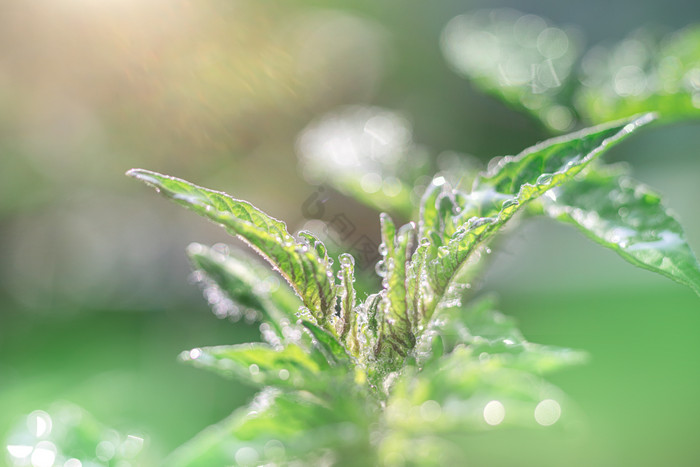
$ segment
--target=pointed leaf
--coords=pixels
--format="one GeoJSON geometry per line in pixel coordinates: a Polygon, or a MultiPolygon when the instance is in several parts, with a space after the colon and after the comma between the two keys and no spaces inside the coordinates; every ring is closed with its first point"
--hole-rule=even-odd
{"type": "Polygon", "coordinates": [[[285,284],[280,284],[276,276],[271,272],[255,264],[240,251],[234,248],[229,250],[228,254],[216,250],[197,243],[192,243],[187,250],[188,255],[194,267],[204,275],[204,280],[208,281],[206,291],[213,287],[218,287],[217,291],[222,293],[236,305],[253,310],[261,314],[264,320],[270,323],[275,329],[278,336],[282,336],[284,325],[297,320],[296,313],[300,305],[299,299],[294,294],[285,284]]]}
{"type": "Polygon", "coordinates": [[[209,369],[227,377],[233,376],[260,386],[273,385],[280,387],[297,388],[312,388],[324,384],[329,368],[297,345],[290,344],[282,349],[278,350],[266,344],[259,343],[238,345],[207,347],[199,348],[184,352],[179,356],[183,361],[191,363],[198,367],[209,369]]]}
{"type": "MultiPolygon", "coordinates": [[[[471,215],[468,221],[458,228],[447,245],[438,249],[438,257],[430,263],[429,274],[433,293],[438,297],[442,297],[458,271],[478,246],[494,234],[527,203],[549,190],[570,180],[597,157],[640,127],[652,121],[654,115],[648,114],[643,116],[599,126],[561,137],[552,139],[525,150],[517,156],[504,158],[476,180],[474,191],[464,197],[464,206],[457,220],[471,215]]],[[[428,317],[433,310],[427,310],[428,317]]]]}
{"type": "Polygon", "coordinates": [[[415,342],[408,304],[410,300],[407,296],[406,281],[406,269],[408,257],[408,248],[414,228],[413,224],[408,224],[402,227],[397,234],[393,223],[388,215],[382,213],[381,218],[382,244],[386,250],[385,260],[384,301],[384,313],[381,337],[376,351],[377,355],[387,352],[403,356],[414,346],[415,342]]]}
{"type": "Polygon", "coordinates": [[[183,180],[140,169],[132,169],[127,174],[152,186],[163,195],[209,219],[221,224],[231,233],[238,236],[249,244],[276,268],[289,283],[318,322],[323,326],[332,314],[334,307],[334,280],[331,267],[326,258],[319,257],[316,249],[304,243],[297,242],[287,231],[284,223],[269,216],[247,202],[235,199],[224,193],[209,190],[195,185],[183,180]]]}
{"type": "Polygon", "coordinates": [[[335,337],[331,335],[326,331],[306,320],[302,320],[302,324],[309,332],[313,337],[317,346],[319,347],[321,352],[325,357],[327,362],[332,365],[347,365],[351,360],[345,348],[337,341],[335,337]]]}
{"type": "Polygon", "coordinates": [[[700,264],[685,239],[682,227],[663,205],[659,195],[619,170],[608,167],[589,171],[582,180],[558,188],[542,199],[546,214],[554,218],[574,225],[594,241],[615,251],[626,260],[638,266],[664,275],[675,281],[688,286],[700,294],[700,264]]]}
{"type": "Polygon", "coordinates": [[[340,321],[342,324],[342,329],[340,333],[342,340],[349,349],[353,355],[357,356],[359,352],[358,329],[357,317],[355,308],[356,304],[356,299],[354,287],[355,276],[354,273],[355,261],[353,256],[349,254],[341,254],[339,258],[340,266],[339,278],[341,282],[339,286],[340,291],[339,295],[340,305],[340,321]]]}

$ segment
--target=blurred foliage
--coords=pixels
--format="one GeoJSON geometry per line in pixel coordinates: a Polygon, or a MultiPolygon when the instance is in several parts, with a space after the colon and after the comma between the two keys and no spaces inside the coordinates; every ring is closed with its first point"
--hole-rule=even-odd
{"type": "Polygon", "coordinates": [[[566,131],[574,126],[574,115],[567,105],[566,95],[570,90],[574,66],[580,54],[581,41],[576,30],[567,30],[554,27],[538,15],[525,15],[514,10],[488,10],[468,15],[460,15],[451,20],[445,28],[442,37],[443,53],[450,64],[461,74],[470,78],[478,87],[503,99],[510,105],[530,112],[547,126],[556,131],[566,131]]]}
{"type": "Polygon", "coordinates": [[[62,465],[66,467],[92,467],[116,465],[143,465],[146,461],[143,451],[145,440],[142,434],[122,434],[99,423],[88,413],[75,405],[64,403],[56,403],[49,412],[35,411],[28,415],[21,426],[16,427],[7,440],[7,448],[11,466],[51,467],[55,465],[62,465]]]}
{"type": "Polygon", "coordinates": [[[663,120],[670,121],[700,117],[700,27],[693,25],[663,37],[656,36],[645,30],[637,31],[612,47],[594,47],[583,57],[581,65],[582,73],[581,79],[582,85],[574,98],[582,114],[590,121],[602,121],[621,117],[643,111],[657,111],[663,120]]]}
{"type": "Polygon", "coordinates": [[[662,121],[671,121],[700,116],[700,37],[697,26],[691,26],[664,37],[657,37],[645,30],[640,30],[612,47],[596,46],[583,55],[581,33],[576,29],[555,27],[541,17],[508,9],[483,11],[454,18],[445,28],[442,39],[443,52],[449,63],[481,89],[502,99],[510,105],[533,115],[552,131],[564,131],[574,127],[578,114],[584,122],[599,123],[651,111],[658,112],[662,121]]]}

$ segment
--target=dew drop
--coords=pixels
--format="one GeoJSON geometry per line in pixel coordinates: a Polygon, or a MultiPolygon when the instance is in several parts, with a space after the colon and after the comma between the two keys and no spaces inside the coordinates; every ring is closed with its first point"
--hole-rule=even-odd
{"type": "Polygon", "coordinates": [[[551,183],[553,179],[553,178],[552,174],[542,174],[537,178],[536,183],[538,185],[547,185],[551,183]]]}
{"type": "Polygon", "coordinates": [[[385,261],[381,260],[377,262],[375,266],[375,270],[378,276],[383,277],[385,277],[387,273],[387,267],[385,261]]]}

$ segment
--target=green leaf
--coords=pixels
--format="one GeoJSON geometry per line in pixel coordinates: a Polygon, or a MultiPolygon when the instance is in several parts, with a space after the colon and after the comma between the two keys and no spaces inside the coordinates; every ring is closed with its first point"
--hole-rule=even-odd
{"type": "Polygon", "coordinates": [[[330,329],[332,325],[326,322],[332,317],[334,306],[334,279],[331,267],[326,257],[320,257],[317,248],[311,247],[305,242],[298,242],[287,232],[285,224],[269,216],[247,202],[235,199],[226,194],[200,187],[183,180],[141,169],[132,169],[127,174],[152,186],[163,195],[207,218],[222,225],[230,232],[248,243],[280,272],[292,287],[319,324],[330,329]]]}
{"type": "MultiPolygon", "coordinates": [[[[473,192],[461,197],[461,211],[453,220],[457,228],[447,244],[438,248],[437,258],[431,259],[428,270],[430,286],[434,296],[440,299],[446,294],[456,275],[479,245],[491,237],[526,204],[549,190],[569,181],[597,157],[630,134],[653,120],[653,114],[646,115],[587,129],[573,134],[549,140],[527,149],[516,156],[506,156],[476,180],[473,192]]],[[[434,299],[425,314],[430,317],[439,300],[434,299]]]]}
{"type": "Polygon", "coordinates": [[[693,25],[662,38],[654,37],[643,31],[638,31],[612,47],[597,46],[589,51],[582,60],[582,84],[575,96],[575,101],[580,112],[588,120],[595,123],[615,119],[642,112],[657,112],[661,121],[666,122],[682,119],[700,117],[700,26],[693,25]]]}
{"type": "Polygon", "coordinates": [[[556,27],[544,19],[534,15],[525,15],[512,9],[482,11],[453,18],[443,30],[441,43],[443,54],[448,62],[458,73],[467,78],[478,88],[501,99],[513,107],[527,112],[535,116],[551,129],[561,132],[570,129],[576,121],[568,101],[571,85],[575,83],[571,72],[581,51],[581,40],[575,31],[556,27]]]}
{"type": "Polygon", "coordinates": [[[234,248],[229,249],[228,254],[197,243],[192,243],[187,250],[188,255],[195,269],[204,274],[206,290],[214,286],[237,305],[261,314],[264,320],[273,326],[278,336],[283,336],[283,328],[291,322],[296,321],[296,313],[300,305],[299,299],[294,294],[285,284],[279,284],[278,278],[271,272],[254,263],[242,252],[234,248]]]}
{"type": "Polygon", "coordinates": [[[574,225],[596,242],[615,251],[626,260],[635,265],[661,274],[675,281],[688,286],[700,294],[700,264],[685,239],[682,227],[663,205],[660,196],[644,185],[628,176],[624,171],[610,167],[587,171],[584,178],[558,188],[542,199],[545,212],[551,217],[574,225]]]}
{"type": "Polygon", "coordinates": [[[342,328],[340,332],[340,337],[353,355],[358,356],[360,349],[360,344],[358,338],[358,325],[355,307],[356,301],[354,286],[355,277],[354,273],[355,261],[353,256],[349,254],[341,254],[339,258],[340,266],[339,278],[341,282],[339,286],[340,316],[340,321],[342,328]]]}
{"type": "Polygon", "coordinates": [[[554,371],[567,366],[584,363],[587,358],[586,353],[565,348],[535,344],[527,341],[517,327],[514,320],[496,311],[494,300],[489,297],[476,301],[465,307],[453,307],[441,310],[439,317],[435,322],[418,347],[418,353],[436,350],[430,341],[439,337],[443,345],[443,352],[448,353],[461,346],[466,346],[473,354],[499,361],[499,365],[539,374],[554,371]]]}
{"type": "Polygon", "coordinates": [[[412,223],[402,226],[397,234],[392,219],[386,214],[382,213],[381,217],[382,249],[385,250],[384,259],[385,272],[383,305],[384,309],[381,335],[377,345],[376,354],[397,355],[403,357],[415,345],[414,326],[410,319],[413,314],[407,305],[413,301],[407,296],[406,279],[406,270],[408,258],[408,247],[415,227],[412,223]]]}
{"type": "MultiPolygon", "coordinates": [[[[560,409],[566,401],[560,390],[542,379],[513,365],[514,361],[495,357],[464,346],[458,346],[455,350],[441,358],[434,364],[421,370],[410,366],[393,387],[386,411],[390,435],[412,439],[420,439],[435,436],[458,440],[469,433],[489,430],[496,426],[537,426],[537,406],[544,400],[555,402],[560,409]]],[[[556,422],[558,415],[555,420],[550,419],[545,422],[556,422]]]]}
{"type": "Polygon", "coordinates": [[[302,461],[304,465],[320,465],[325,449],[333,449],[339,457],[337,465],[375,465],[368,448],[366,415],[360,403],[350,394],[343,398],[339,397],[329,405],[319,401],[308,393],[303,392],[285,393],[267,389],[258,395],[251,405],[240,409],[224,420],[207,428],[171,454],[163,464],[170,466],[210,466],[229,465],[252,466],[273,464],[284,465],[293,460],[302,461]]]}
{"type": "Polygon", "coordinates": [[[208,369],[227,377],[236,377],[242,380],[261,386],[271,385],[288,388],[312,388],[326,385],[326,379],[331,376],[330,368],[319,360],[314,358],[299,346],[290,344],[279,350],[262,343],[245,344],[226,346],[205,347],[183,352],[180,356],[181,360],[192,364],[198,367],[208,369]]]}
{"type": "Polygon", "coordinates": [[[306,320],[302,320],[302,325],[307,329],[314,339],[316,344],[328,363],[332,365],[347,365],[351,359],[346,349],[337,341],[335,337],[331,335],[326,331],[306,320]]]}

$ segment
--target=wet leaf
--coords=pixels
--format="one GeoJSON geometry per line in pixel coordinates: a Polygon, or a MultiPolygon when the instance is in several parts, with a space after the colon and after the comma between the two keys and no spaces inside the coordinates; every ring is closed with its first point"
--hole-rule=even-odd
{"type": "Polygon", "coordinates": [[[334,307],[334,279],[331,267],[326,258],[319,257],[316,249],[296,240],[288,233],[284,222],[274,219],[247,202],[235,199],[226,194],[197,186],[187,181],[141,169],[132,169],[127,174],[153,187],[163,195],[207,218],[222,225],[231,233],[244,240],[274,266],[289,283],[318,322],[323,325],[331,318],[334,307]]]}
{"type": "Polygon", "coordinates": [[[258,343],[248,343],[250,344],[230,345],[198,348],[183,352],[180,356],[181,360],[192,364],[198,367],[208,369],[227,377],[236,377],[242,380],[261,386],[273,385],[288,388],[311,388],[323,384],[324,373],[329,367],[320,363],[320,359],[315,359],[302,348],[294,344],[290,344],[281,349],[276,349],[266,344],[258,343]]]}
{"type": "MultiPolygon", "coordinates": [[[[458,225],[455,233],[445,246],[438,248],[437,257],[429,263],[429,281],[435,297],[443,297],[455,276],[477,247],[492,236],[525,205],[551,189],[571,180],[591,162],[608,149],[635,131],[653,120],[653,114],[646,115],[587,129],[573,134],[545,141],[522,152],[518,155],[504,157],[476,180],[473,192],[462,197],[461,212],[452,220],[458,225]]],[[[426,313],[431,316],[437,303],[436,299],[426,313]]]]}
{"type": "Polygon", "coordinates": [[[340,342],[337,341],[336,338],[314,324],[305,320],[301,323],[309,332],[315,340],[315,344],[317,345],[329,364],[334,365],[346,365],[350,362],[350,357],[347,351],[340,342]]]}
{"type": "Polygon", "coordinates": [[[407,306],[412,302],[412,298],[408,296],[406,285],[406,270],[409,252],[408,248],[414,228],[411,223],[401,227],[397,233],[393,222],[387,214],[381,214],[382,244],[386,250],[385,259],[386,268],[383,293],[385,297],[383,301],[384,310],[380,337],[376,352],[378,356],[384,353],[405,356],[415,343],[414,325],[411,321],[412,313],[407,306]]]}
{"type": "MultiPolygon", "coordinates": [[[[252,310],[261,314],[264,320],[270,323],[276,329],[278,336],[282,335],[284,324],[296,321],[296,314],[301,302],[285,284],[280,284],[276,276],[271,272],[262,268],[241,252],[231,248],[227,254],[194,242],[188,248],[187,252],[194,268],[204,274],[205,280],[209,280],[220,291],[237,306],[252,310]]],[[[205,284],[205,290],[211,286],[205,284]]]]}
{"type": "Polygon", "coordinates": [[[542,201],[546,213],[556,219],[572,224],[598,243],[615,251],[626,260],[635,265],[661,274],[675,281],[688,286],[700,294],[700,264],[686,241],[682,227],[663,204],[660,196],[649,188],[628,176],[623,169],[608,167],[588,171],[584,178],[553,190],[551,196],[544,197],[542,201]]]}

